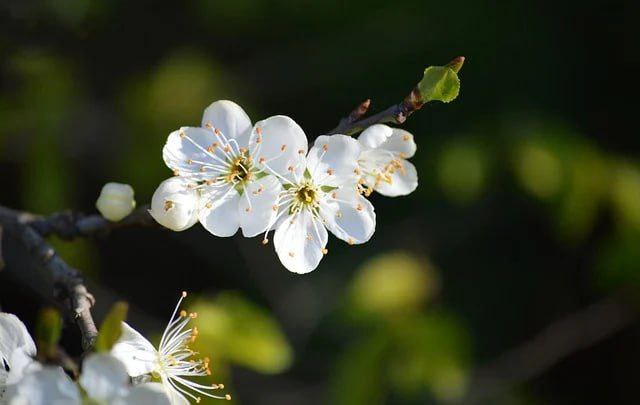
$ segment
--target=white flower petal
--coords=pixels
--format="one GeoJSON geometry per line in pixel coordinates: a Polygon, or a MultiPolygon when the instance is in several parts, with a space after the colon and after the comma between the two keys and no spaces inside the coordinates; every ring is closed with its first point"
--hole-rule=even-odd
{"type": "Polygon", "coordinates": [[[165,388],[166,395],[168,396],[171,405],[189,405],[190,401],[180,392],[173,387],[166,377],[161,377],[162,383],[165,388]]]}
{"type": "Polygon", "coordinates": [[[183,127],[178,130],[172,132],[168,137],[165,145],[163,149],[163,158],[166,165],[172,170],[176,171],[180,175],[190,174],[195,179],[206,179],[220,172],[220,168],[226,161],[225,156],[218,145],[223,145],[218,136],[215,135],[212,129],[208,129],[196,127],[183,127]],[[206,172],[199,171],[205,166],[206,172]]]}
{"type": "Polygon", "coordinates": [[[379,147],[382,143],[386,141],[388,137],[392,135],[392,128],[386,125],[382,124],[376,124],[371,126],[366,129],[359,135],[358,140],[363,147],[363,149],[374,149],[379,147]]]}
{"type": "Polygon", "coordinates": [[[380,149],[392,152],[396,157],[400,157],[406,159],[410,158],[415,154],[417,147],[412,134],[400,128],[393,128],[392,133],[379,147],[380,149]]]}
{"type": "Polygon", "coordinates": [[[254,155],[253,157],[256,163],[260,167],[266,167],[261,162],[265,162],[268,167],[267,171],[270,173],[274,172],[290,179],[296,177],[291,173],[298,171],[298,175],[302,175],[304,168],[304,156],[307,154],[308,144],[306,136],[301,127],[292,119],[286,116],[279,115],[270,117],[256,123],[252,132],[249,144],[254,155]],[[260,142],[256,143],[259,137],[260,142]]]}
{"type": "Polygon", "coordinates": [[[354,139],[348,136],[342,135],[333,135],[329,136],[321,136],[317,138],[307,157],[307,167],[315,183],[321,185],[337,186],[351,184],[356,184],[359,176],[356,174],[358,165],[357,160],[360,154],[361,149],[359,143],[354,139]]]}
{"type": "Polygon", "coordinates": [[[244,237],[252,237],[264,232],[273,222],[277,214],[277,202],[279,194],[282,190],[282,186],[278,179],[270,175],[249,183],[239,201],[239,215],[242,232],[244,237]]]}
{"type": "Polygon", "coordinates": [[[228,100],[220,100],[214,102],[205,109],[202,120],[202,127],[206,128],[207,124],[218,129],[229,139],[234,138],[240,143],[240,146],[246,146],[248,143],[248,138],[252,127],[250,119],[243,109],[237,104],[228,100]]]}
{"type": "Polygon", "coordinates": [[[0,357],[4,357],[6,361],[10,357],[12,352],[18,348],[21,348],[27,355],[35,356],[36,352],[36,346],[26,327],[15,315],[7,313],[0,313],[0,357]]]}
{"type": "Polygon", "coordinates": [[[156,363],[157,351],[149,341],[125,322],[122,323],[122,334],[118,341],[111,350],[111,355],[120,360],[125,366],[128,373],[131,377],[135,377],[152,372],[156,367],[156,363]]]}
{"type": "Polygon", "coordinates": [[[109,354],[99,353],[94,353],[85,358],[82,365],[82,373],[79,380],[80,384],[91,398],[100,401],[105,401],[125,394],[128,386],[129,378],[125,365],[117,358],[109,354]]]}
{"type": "Polygon", "coordinates": [[[314,270],[318,265],[323,256],[323,251],[326,247],[328,236],[327,232],[321,221],[314,219],[312,215],[308,210],[305,209],[294,215],[287,217],[278,227],[274,236],[274,245],[279,258],[283,265],[291,272],[302,274],[308,273],[314,270]]]}
{"type": "Polygon", "coordinates": [[[223,237],[233,236],[237,231],[240,225],[239,208],[240,196],[232,184],[228,186],[212,191],[205,191],[200,199],[199,220],[205,229],[216,236],[223,237]]]}
{"type": "Polygon", "coordinates": [[[162,384],[150,382],[137,385],[130,390],[126,396],[117,399],[113,401],[113,405],[172,405],[162,384]]]}
{"type": "Polygon", "coordinates": [[[198,210],[199,196],[197,191],[188,187],[189,183],[181,177],[177,176],[163,181],[156,190],[152,197],[151,208],[149,212],[152,217],[159,223],[165,227],[175,231],[182,231],[188,229],[198,221],[198,210]]]}
{"type": "Polygon", "coordinates": [[[375,231],[376,221],[376,217],[373,205],[353,188],[343,188],[327,194],[327,199],[321,203],[320,212],[325,222],[326,227],[337,237],[351,244],[360,244],[369,240],[375,231]]]}
{"type": "Polygon", "coordinates": [[[29,354],[21,347],[16,349],[9,358],[7,362],[11,370],[7,374],[4,383],[8,385],[17,383],[22,379],[24,375],[30,372],[35,371],[41,368],[40,364],[33,359],[34,354],[29,354]]]}
{"type": "Polygon", "coordinates": [[[7,403],[14,404],[43,405],[73,405],[82,403],[80,393],[76,385],[64,372],[60,367],[48,366],[28,374],[17,384],[8,387],[6,394],[7,403]]]}
{"type": "Polygon", "coordinates": [[[394,172],[390,175],[391,179],[391,183],[384,181],[379,182],[375,188],[375,191],[385,196],[392,197],[408,195],[416,189],[418,184],[418,178],[416,168],[412,163],[405,160],[400,160],[401,168],[396,168],[394,172]]]}

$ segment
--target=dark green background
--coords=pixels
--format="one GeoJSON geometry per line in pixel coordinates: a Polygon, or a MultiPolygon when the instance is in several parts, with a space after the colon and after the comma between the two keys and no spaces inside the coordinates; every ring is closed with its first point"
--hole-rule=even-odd
{"type": "MultiPolygon", "coordinates": [[[[161,148],[169,132],[182,125],[198,125],[204,107],[217,99],[232,99],[244,107],[254,121],[279,113],[292,116],[312,139],[330,129],[363,99],[371,97],[373,112],[402,100],[428,65],[443,65],[456,56],[465,55],[460,97],[449,105],[432,104],[410,117],[404,127],[415,135],[419,151],[413,159],[421,179],[418,190],[406,198],[373,197],[378,219],[376,233],[368,244],[352,248],[331,237],[328,255],[315,272],[303,277],[286,272],[270,247],[264,248],[255,240],[213,238],[199,226],[180,234],[147,229],[120,231],[103,240],[56,244],[63,256],[86,273],[98,298],[98,319],[118,297],[132,303],[131,322],[150,335],[158,331],[181,290],[190,290],[206,300],[230,289],[266,311],[262,315],[281,327],[294,354],[290,368],[271,376],[210,347],[232,371],[222,378],[242,403],[429,403],[445,401],[435,388],[448,379],[439,373],[452,357],[463,375],[534,336],[545,326],[622,288],[635,294],[640,272],[640,138],[637,131],[638,3],[630,1],[334,1],[258,0],[162,2],[87,0],[0,1],[0,204],[47,214],[65,208],[94,212],[94,202],[105,181],[131,183],[139,205],[149,201],[156,185],[171,174],[161,161],[161,148]],[[369,318],[356,311],[347,291],[362,262],[377,255],[400,250],[416,255],[438,275],[440,290],[413,313],[369,318]],[[400,352],[408,359],[424,357],[427,371],[413,381],[392,370],[409,368],[400,352]]],[[[485,403],[635,403],[640,372],[640,330],[635,324],[592,346],[579,350],[531,380],[511,387],[485,403]]],[[[47,279],[29,278],[25,261],[11,256],[10,265],[0,275],[0,297],[3,310],[17,313],[32,327],[37,309],[48,303],[47,279]]],[[[69,327],[64,342],[73,347],[77,337],[69,327]]],[[[251,331],[254,322],[249,314],[242,325],[251,331]]],[[[5,241],[4,251],[18,248],[5,241]]],[[[257,350],[249,342],[243,351],[257,350]]]]}

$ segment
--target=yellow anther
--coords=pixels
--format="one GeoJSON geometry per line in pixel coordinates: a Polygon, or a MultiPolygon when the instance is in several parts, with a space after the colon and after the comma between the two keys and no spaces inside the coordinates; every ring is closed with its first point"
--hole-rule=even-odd
{"type": "Polygon", "coordinates": [[[201,402],[201,398],[200,397],[196,397],[195,399],[196,403],[200,403],[201,402]]]}
{"type": "Polygon", "coordinates": [[[283,144],[280,149],[283,153],[285,151],[287,146],[284,144],[283,144]]]}
{"type": "Polygon", "coordinates": [[[354,245],[355,243],[354,239],[353,238],[349,238],[347,242],[350,245],[354,245]]]}
{"type": "Polygon", "coordinates": [[[209,209],[212,207],[212,203],[211,202],[207,202],[205,205],[206,208],[209,209]]]}
{"type": "Polygon", "coordinates": [[[205,122],[205,127],[209,129],[213,128],[212,127],[212,123],[211,122],[207,122],[206,124],[205,122]]]}
{"type": "Polygon", "coordinates": [[[256,139],[256,143],[261,143],[262,141],[262,137],[260,136],[259,135],[256,139]]]}
{"type": "Polygon", "coordinates": [[[187,164],[192,164],[193,162],[193,160],[191,159],[187,159],[187,164]]]}
{"type": "Polygon", "coordinates": [[[404,140],[402,141],[408,141],[412,138],[409,135],[405,134],[402,139],[404,140]]]}
{"type": "Polygon", "coordinates": [[[247,152],[248,151],[247,148],[243,147],[242,146],[239,150],[241,154],[243,154],[247,152]]]}
{"type": "Polygon", "coordinates": [[[298,152],[298,154],[303,154],[306,152],[302,149],[300,149],[296,152],[298,152]]]}
{"type": "Polygon", "coordinates": [[[198,316],[197,312],[193,312],[189,314],[189,317],[192,319],[196,319],[198,316]]]}
{"type": "Polygon", "coordinates": [[[174,176],[179,176],[180,173],[179,172],[176,168],[173,172],[174,176]]]}
{"type": "Polygon", "coordinates": [[[224,387],[224,384],[220,383],[219,385],[218,383],[218,387],[221,389],[224,389],[225,385],[224,387]]]}
{"type": "Polygon", "coordinates": [[[216,127],[214,131],[216,135],[220,135],[220,133],[221,131],[217,128],[216,127]]]}
{"type": "Polygon", "coordinates": [[[226,400],[231,400],[231,396],[230,394],[226,394],[225,397],[226,400]]]}
{"type": "Polygon", "coordinates": [[[309,234],[308,233],[306,239],[310,241],[312,240],[312,236],[309,234]]]}
{"type": "Polygon", "coordinates": [[[362,204],[358,204],[356,207],[356,208],[358,211],[362,211],[364,207],[363,206],[362,204]]]}
{"type": "Polygon", "coordinates": [[[245,207],[245,212],[249,213],[250,211],[251,213],[251,207],[247,207],[246,209],[245,207]]]}
{"type": "Polygon", "coordinates": [[[272,206],[272,210],[275,211],[279,210],[278,209],[278,205],[273,204],[275,205],[272,206]]]}
{"type": "Polygon", "coordinates": [[[334,174],[334,170],[330,168],[327,170],[327,174],[329,175],[333,175],[334,174]]]}
{"type": "Polygon", "coordinates": [[[291,165],[290,166],[289,165],[287,169],[289,172],[293,172],[295,168],[293,168],[295,167],[291,165]]]}
{"type": "Polygon", "coordinates": [[[260,242],[264,245],[268,244],[269,240],[266,238],[264,239],[260,242]]]}
{"type": "Polygon", "coordinates": [[[181,138],[185,138],[186,136],[186,132],[185,134],[184,130],[180,130],[179,135],[181,138]]]}
{"type": "Polygon", "coordinates": [[[322,146],[323,151],[327,152],[328,150],[328,146],[329,145],[325,144],[322,146]]]}
{"type": "Polygon", "coordinates": [[[261,164],[265,163],[266,159],[264,157],[260,157],[258,162],[261,164]]]}
{"type": "Polygon", "coordinates": [[[323,255],[326,255],[328,253],[328,249],[324,248],[321,250],[321,251],[323,255]]]}
{"type": "Polygon", "coordinates": [[[334,200],[335,199],[337,198],[337,194],[336,192],[332,192],[331,196],[334,200]]]}
{"type": "Polygon", "coordinates": [[[256,127],[255,130],[257,134],[261,134],[262,132],[261,128],[260,127],[256,127]]]}
{"type": "Polygon", "coordinates": [[[354,170],[354,174],[359,175],[361,174],[361,172],[359,168],[357,166],[354,170]]]}
{"type": "Polygon", "coordinates": [[[183,317],[183,318],[187,316],[187,312],[185,310],[181,310],[180,312],[180,316],[183,317]]]}
{"type": "Polygon", "coordinates": [[[187,295],[187,292],[186,291],[182,291],[182,296],[184,299],[187,295]]]}
{"type": "Polygon", "coordinates": [[[288,253],[289,256],[293,258],[295,255],[295,253],[291,251],[291,252],[288,253]]]}
{"type": "Polygon", "coordinates": [[[200,172],[205,172],[207,170],[205,166],[201,166],[200,168],[200,172]]]}

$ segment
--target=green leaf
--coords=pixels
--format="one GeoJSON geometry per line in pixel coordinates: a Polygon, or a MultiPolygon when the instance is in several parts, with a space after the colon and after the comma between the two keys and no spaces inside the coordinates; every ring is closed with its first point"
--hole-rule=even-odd
{"type": "Polygon", "coordinates": [[[241,365],[262,373],[269,374],[280,373],[289,367],[293,359],[293,351],[278,323],[267,310],[251,302],[238,293],[227,293],[219,294],[214,300],[200,300],[193,309],[198,313],[197,325],[199,332],[198,338],[195,343],[196,350],[205,355],[214,358],[218,356],[220,361],[241,365]]]}
{"type": "Polygon", "coordinates": [[[326,186],[321,186],[321,190],[326,193],[332,192],[334,190],[338,189],[338,187],[329,186],[325,185],[326,186]]]}
{"type": "Polygon", "coordinates": [[[108,352],[118,340],[122,333],[122,323],[126,318],[128,310],[128,304],[125,302],[117,302],[111,309],[103,321],[101,325],[95,347],[98,352],[108,352]]]}
{"type": "Polygon", "coordinates": [[[423,78],[417,86],[421,102],[426,103],[432,101],[441,101],[447,103],[453,100],[458,96],[460,87],[460,81],[455,71],[449,67],[441,66],[433,66],[425,69],[423,78]]]}
{"type": "Polygon", "coordinates": [[[45,308],[40,313],[37,321],[35,333],[38,352],[38,356],[48,359],[54,358],[57,352],[58,342],[60,338],[62,327],[62,323],[60,315],[56,309],[50,308],[45,308]]]}

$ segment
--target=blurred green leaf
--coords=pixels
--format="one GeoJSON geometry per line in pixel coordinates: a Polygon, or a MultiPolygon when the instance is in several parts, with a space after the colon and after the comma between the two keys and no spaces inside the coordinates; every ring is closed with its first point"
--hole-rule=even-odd
{"type": "Polygon", "coordinates": [[[416,256],[408,252],[399,251],[382,254],[374,257],[363,264],[357,272],[351,286],[350,296],[356,310],[363,311],[374,314],[394,317],[407,315],[418,310],[423,303],[434,296],[439,288],[439,280],[436,272],[427,260],[416,256]]]}
{"type": "Polygon", "coordinates": [[[449,67],[441,66],[433,66],[425,69],[423,78],[417,86],[420,93],[420,101],[424,102],[437,101],[441,101],[447,103],[453,100],[458,96],[460,87],[460,81],[455,71],[449,67]]]}
{"type": "Polygon", "coordinates": [[[525,189],[535,197],[543,200],[552,198],[558,195],[561,191],[564,184],[564,172],[562,163],[552,148],[549,147],[542,142],[528,141],[518,146],[514,155],[514,168],[517,176],[525,189]]]}
{"type": "Polygon", "coordinates": [[[636,231],[618,234],[608,240],[600,249],[597,254],[593,276],[596,286],[602,289],[607,290],[628,286],[632,286],[636,288],[640,288],[640,233],[636,231]]]}
{"type": "Polygon", "coordinates": [[[205,353],[211,348],[215,348],[211,356],[267,374],[274,374],[282,372],[290,366],[293,359],[293,352],[279,326],[268,311],[255,305],[239,294],[226,292],[219,295],[214,300],[204,299],[198,301],[194,308],[199,314],[198,320],[199,338],[196,342],[196,346],[200,348],[200,352],[205,353]]]}
{"type": "Polygon", "coordinates": [[[96,350],[99,352],[108,352],[118,340],[122,333],[122,324],[126,319],[128,311],[128,304],[125,302],[117,302],[112,307],[100,326],[99,333],[95,346],[96,350]]]}
{"type": "Polygon", "coordinates": [[[43,308],[38,317],[35,330],[35,334],[38,356],[45,360],[50,359],[55,357],[58,349],[58,343],[60,339],[62,328],[62,321],[59,313],[56,309],[50,308],[43,308]]]}
{"type": "Polygon", "coordinates": [[[457,318],[446,312],[431,312],[415,318],[404,320],[393,327],[396,352],[391,356],[389,369],[391,380],[396,387],[402,391],[411,392],[426,388],[435,396],[442,400],[450,400],[460,398],[465,392],[468,379],[468,371],[470,344],[470,339],[464,326],[457,318]]]}
{"type": "Polygon", "coordinates": [[[377,331],[364,339],[348,346],[344,353],[340,356],[334,369],[331,374],[331,378],[329,383],[330,397],[329,403],[339,405],[372,405],[385,403],[386,382],[384,371],[386,367],[385,361],[389,346],[389,337],[382,331],[377,331]]]}
{"type": "Polygon", "coordinates": [[[488,182],[489,172],[489,158],[486,150],[475,142],[475,141],[463,138],[459,138],[454,141],[444,146],[437,160],[437,178],[440,185],[446,196],[452,201],[459,204],[467,204],[477,200],[485,188],[488,182]]]}
{"type": "Polygon", "coordinates": [[[626,162],[615,162],[612,171],[612,180],[609,188],[610,194],[610,199],[619,224],[623,227],[627,227],[640,229],[640,168],[636,165],[626,162]]]}

